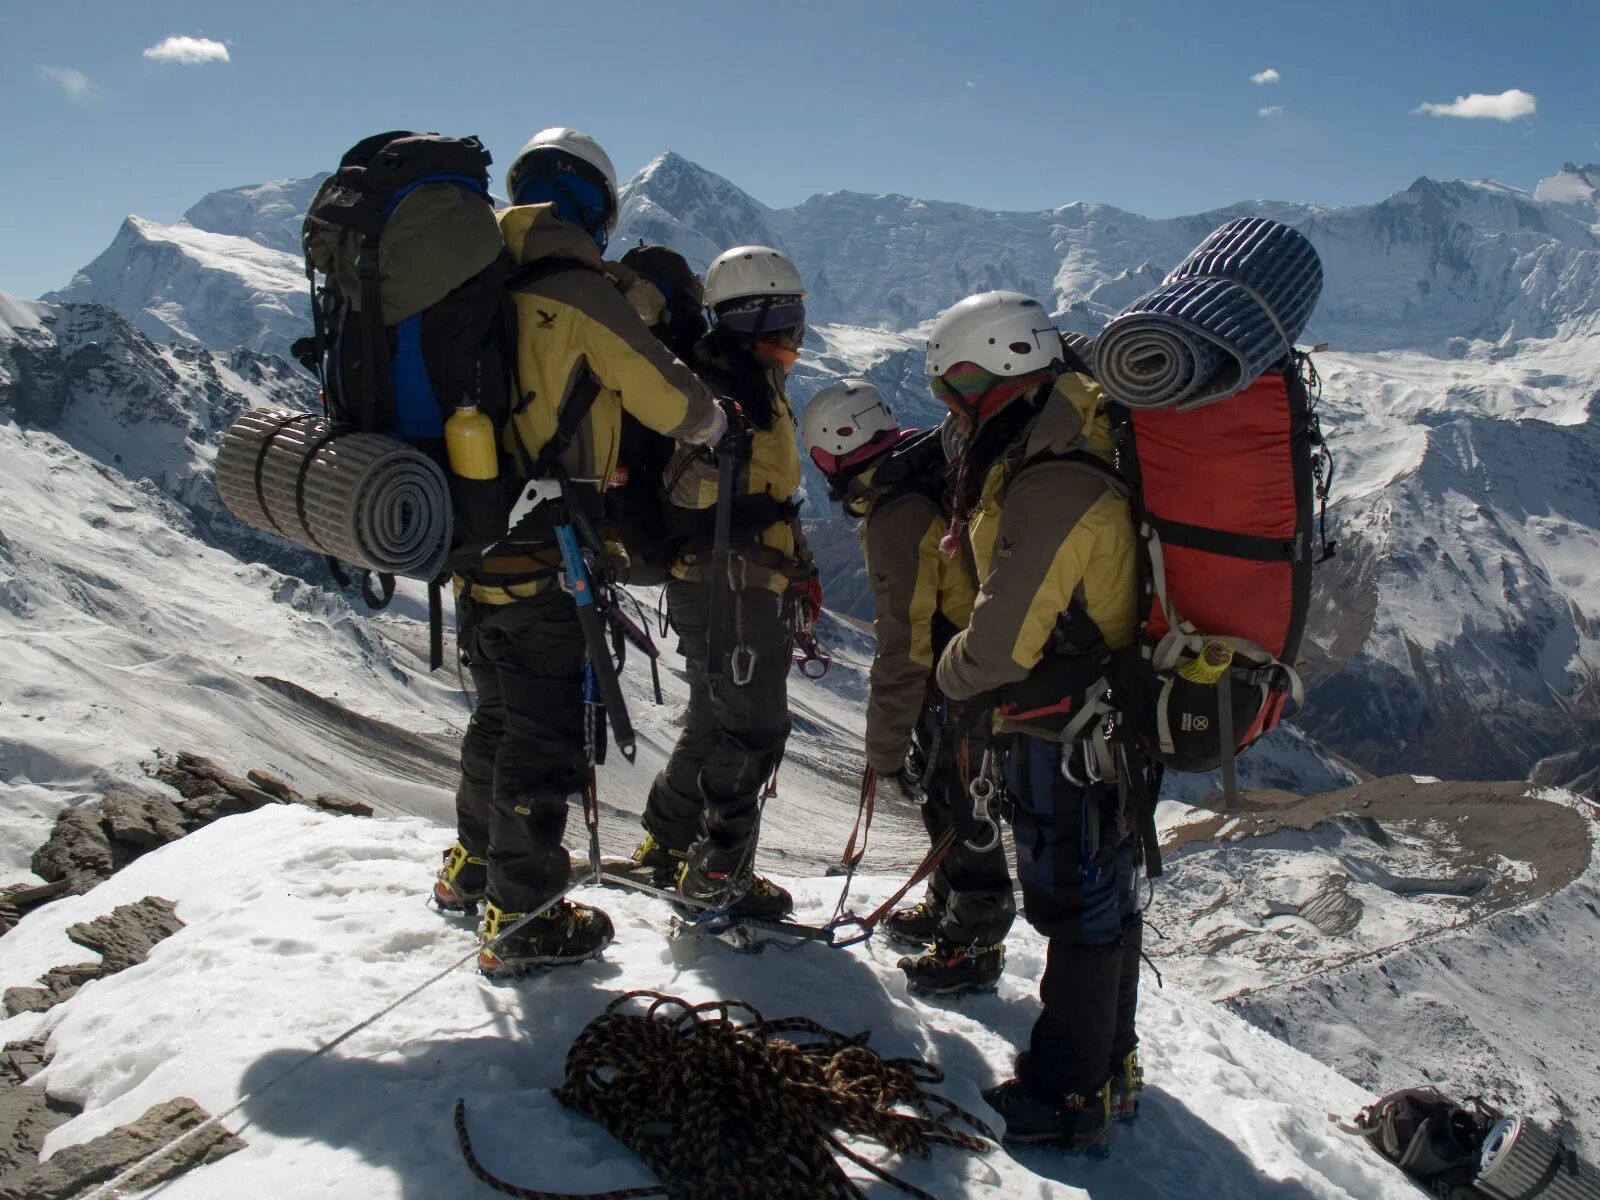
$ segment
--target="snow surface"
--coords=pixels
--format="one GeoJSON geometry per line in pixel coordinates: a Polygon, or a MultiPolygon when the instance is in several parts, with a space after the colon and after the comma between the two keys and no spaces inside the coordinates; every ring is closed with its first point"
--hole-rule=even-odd
{"type": "MultiPolygon", "coordinates": [[[[1283,982],[1229,999],[1226,1006],[1380,1093],[1427,1079],[1456,1096],[1479,1095],[1544,1122],[1571,1121],[1584,1154],[1592,1158],[1600,1135],[1600,1030],[1596,1030],[1595,964],[1600,961],[1600,862],[1593,861],[1576,883],[1530,903],[1429,935],[1397,942],[1393,949],[1296,981],[1283,982]]],[[[1539,798],[1574,808],[1590,818],[1590,843],[1600,840],[1591,807],[1563,792],[1545,791],[1539,798]]],[[[1507,873],[1527,875],[1527,864],[1506,863],[1507,873]]]]}
{"type": "MultiPolygon", "coordinates": [[[[446,920],[420,903],[438,851],[438,829],[415,819],[361,820],[280,807],[227,819],[143,858],[95,890],[32,913],[2,940],[0,986],[26,985],[47,968],[84,957],[63,935],[64,927],[152,893],[174,899],[185,928],[156,947],[147,963],[91,984],[52,1011],[0,1020],[0,1041],[48,1034],[53,1061],[33,1082],[87,1110],[49,1136],[46,1153],[89,1139],[178,1094],[217,1112],[251,1096],[230,1121],[248,1148],[162,1188],[164,1198],[362,1196],[374,1200],[479,1194],[458,1154],[450,1117],[455,1098],[464,1096],[478,1151],[490,1169],[521,1184],[579,1193],[651,1182],[640,1164],[597,1126],[552,1099],[570,1041],[616,994],[651,987],[694,1000],[741,997],[771,1016],[805,1015],[846,1033],[867,1029],[880,1053],[933,1058],[946,1072],[945,1094],[998,1126],[977,1090],[1004,1076],[1032,1020],[1044,946],[1030,931],[1016,933],[999,995],[935,1004],[907,996],[893,950],[876,942],[842,951],[807,945],[750,956],[707,944],[692,965],[676,966],[664,937],[669,913],[663,902],[609,892],[577,894],[605,905],[617,922],[618,940],[600,961],[495,985],[460,963],[476,942],[466,922],[446,920]],[[310,1065],[314,1049],[453,963],[442,981],[310,1065]]],[[[1139,1122],[1113,1130],[1112,1158],[1084,1161],[1045,1151],[972,1155],[940,1150],[933,1159],[889,1165],[938,1197],[1193,1197],[1284,1198],[1408,1198],[1415,1192],[1360,1141],[1336,1131],[1325,1113],[1350,1114],[1371,1099],[1363,1090],[1235,1017],[1202,1002],[1148,985],[1141,1020],[1149,1084],[1139,1122]]],[[[800,917],[824,919],[837,897],[837,881],[796,880],[800,917]]],[[[891,879],[859,879],[850,901],[860,911],[887,892],[891,879]]],[[[871,1196],[898,1195],[885,1184],[868,1183],[871,1196]]]]}

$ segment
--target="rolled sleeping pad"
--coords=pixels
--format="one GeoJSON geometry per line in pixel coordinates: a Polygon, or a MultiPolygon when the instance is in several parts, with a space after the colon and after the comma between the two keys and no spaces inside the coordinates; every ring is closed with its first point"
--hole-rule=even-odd
{"type": "Polygon", "coordinates": [[[422,580],[436,578],[450,548],[453,520],[448,481],[441,467],[417,448],[379,433],[334,432],[328,421],[318,415],[284,410],[256,409],[246,412],[227,430],[216,460],[216,488],[228,509],[250,526],[276,534],[297,545],[364,569],[422,580]]]}
{"type": "Polygon", "coordinates": [[[1600,1200],[1600,1171],[1561,1144],[1555,1137],[1525,1117],[1515,1116],[1498,1121],[1484,1141],[1476,1186],[1499,1200],[1600,1200]]]}
{"type": "Polygon", "coordinates": [[[1183,411],[1239,392],[1284,358],[1306,327],[1320,295],[1324,278],[1320,259],[1308,239],[1287,224],[1263,218],[1243,218],[1225,224],[1209,236],[1156,288],[1139,298],[1108,324],[1095,341],[1095,374],[1107,397],[1133,408],[1177,407],[1183,411]]]}

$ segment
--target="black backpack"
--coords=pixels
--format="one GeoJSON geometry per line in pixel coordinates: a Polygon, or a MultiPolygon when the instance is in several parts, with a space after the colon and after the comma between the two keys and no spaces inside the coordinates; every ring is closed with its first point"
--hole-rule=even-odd
{"type": "Polygon", "coordinates": [[[504,452],[497,480],[469,480],[449,473],[444,447],[444,423],[459,403],[471,402],[501,430],[509,417],[515,349],[515,313],[506,289],[514,268],[503,244],[489,193],[490,154],[476,137],[454,138],[428,133],[393,131],[364,138],[347,152],[311,202],[301,237],[313,291],[314,336],[295,343],[294,354],[322,383],[325,408],[336,431],[376,431],[400,438],[435,458],[448,478],[455,520],[448,569],[470,563],[504,534],[517,480],[504,452]]]}
{"type": "MultiPolygon", "coordinates": [[[[663,493],[663,478],[675,449],[675,441],[652,430],[624,411],[621,425],[618,460],[621,467],[604,497],[606,518],[626,548],[630,562],[628,582],[641,585],[664,584],[685,541],[669,521],[663,493]]],[[[656,287],[667,303],[663,317],[650,331],[682,361],[690,362],[694,346],[708,329],[703,307],[703,284],[684,257],[662,245],[640,244],[623,255],[620,262],[656,287]]]]}
{"type": "Polygon", "coordinates": [[[1350,1130],[1363,1136],[1371,1147],[1440,1200],[1491,1200],[1490,1194],[1476,1186],[1483,1144],[1501,1114],[1474,1099],[1469,1108],[1446,1097],[1432,1087],[1395,1091],[1362,1110],[1350,1130]]]}

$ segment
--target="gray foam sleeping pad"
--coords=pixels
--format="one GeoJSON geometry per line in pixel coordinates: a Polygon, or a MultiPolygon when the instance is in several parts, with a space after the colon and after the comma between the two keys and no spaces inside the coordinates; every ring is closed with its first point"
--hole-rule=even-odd
{"type": "Polygon", "coordinates": [[[248,524],[357,567],[427,581],[438,576],[450,547],[453,518],[448,482],[442,469],[424,453],[394,438],[372,433],[332,433],[329,422],[314,414],[257,408],[246,413],[229,428],[217,456],[215,483],[227,508],[248,524]]]}

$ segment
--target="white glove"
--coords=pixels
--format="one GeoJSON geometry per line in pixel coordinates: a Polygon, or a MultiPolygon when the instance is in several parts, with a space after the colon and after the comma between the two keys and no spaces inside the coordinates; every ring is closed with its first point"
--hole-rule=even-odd
{"type": "Polygon", "coordinates": [[[720,404],[714,404],[710,420],[699,429],[683,437],[682,441],[691,445],[714,447],[723,438],[728,426],[728,420],[725,412],[720,404]]]}

